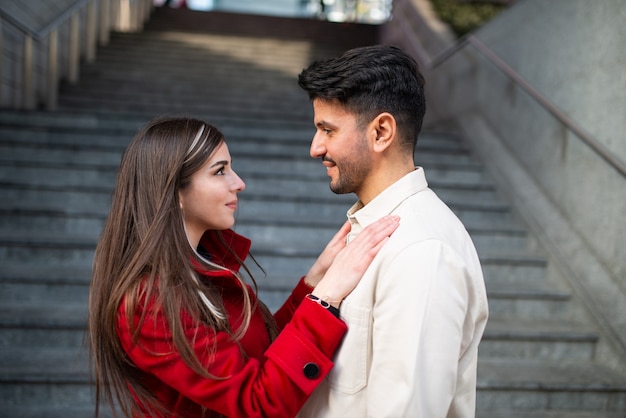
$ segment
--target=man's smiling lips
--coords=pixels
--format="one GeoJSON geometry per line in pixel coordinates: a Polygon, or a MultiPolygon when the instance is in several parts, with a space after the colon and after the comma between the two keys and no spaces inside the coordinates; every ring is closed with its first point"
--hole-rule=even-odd
{"type": "Polygon", "coordinates": [[[326,167],[327,171],[331,168],[336,166],[336,165],[332,160],[326,159],[322,159],[322,164],[326,167]]]}

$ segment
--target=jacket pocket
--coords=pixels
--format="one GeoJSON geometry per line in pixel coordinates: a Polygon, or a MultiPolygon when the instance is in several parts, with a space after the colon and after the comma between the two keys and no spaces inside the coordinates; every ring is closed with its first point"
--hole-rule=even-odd
{"type": "Polygon", "coordinates": [[[351,304],[346,300],[341,304],[340,317],[345,321],[348,327],[348,331],[345,336],[340,349],[334,361],[335,363],[334,367],[329,374],[328,379],[332,389],[347,394],[354,394],[361,390],[366,386],[367,380],[367,374],[369,365],[370,339],[371,328],[370,323],[371,309],[351,304]]]}

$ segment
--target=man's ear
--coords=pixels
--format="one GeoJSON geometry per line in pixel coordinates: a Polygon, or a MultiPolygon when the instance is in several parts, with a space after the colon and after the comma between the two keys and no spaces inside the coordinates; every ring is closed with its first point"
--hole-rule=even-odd
{"type": "Polygon", "coordinates": [[[373,148],[375,152],[383,152],[396,140],[396,122],[394,117],[388,112],[381,113],[373,119],[370,125],[372,134],[376,136],[373,139],[373,148]]]}

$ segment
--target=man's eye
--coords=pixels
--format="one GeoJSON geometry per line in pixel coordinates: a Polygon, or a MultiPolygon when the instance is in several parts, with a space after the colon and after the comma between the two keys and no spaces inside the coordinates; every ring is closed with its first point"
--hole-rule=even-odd
{"type": "Polygon", "coordinates": [[[324,131],[323,132],[328,135],[329,134],[331,133],[331,130],[326,128],[322,130],[324,131]]]}

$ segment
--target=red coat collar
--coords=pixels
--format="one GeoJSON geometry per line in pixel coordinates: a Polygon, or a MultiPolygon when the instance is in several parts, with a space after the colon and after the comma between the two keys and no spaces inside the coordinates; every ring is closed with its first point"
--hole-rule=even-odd
{"type": "Polygon", "coordinates": [[[233,271],[238,271],[240,267],[240,263],[237,258],[243,261],[248,256],[251,245],[251,241],[247,238],[234,232],[230,229],[219,231],[212,230],[206,231],[200,240],[200,245],[211,255],[211,261],[233,271]],[[223,239],[223,244],[218,235],[221,234],[223,239]],[[236,256],[232,255],[229,247],[236,256]]]}

